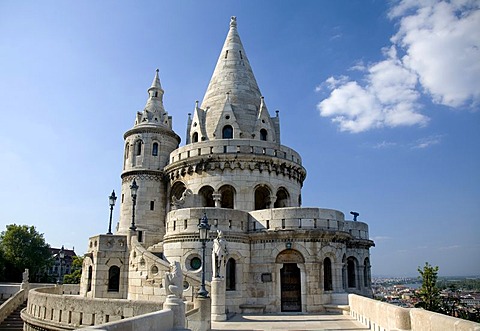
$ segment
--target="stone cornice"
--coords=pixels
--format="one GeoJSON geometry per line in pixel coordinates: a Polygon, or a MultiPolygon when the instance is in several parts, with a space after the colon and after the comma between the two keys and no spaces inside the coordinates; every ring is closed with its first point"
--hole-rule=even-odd
{"type": "Polygon", "coordinates": [[[318,242],[331,243],[329,242],[338,243],[347,243],[351,241],[352,237],[348,232],[338,231],[331,231],[323,229],[318,229],[302,230],[298,229],[292,230],[285,230],[267,230],[252,232],[249,233],[252,243],[285,242],[318,242]]]}
{"type": "Polygon", "coordinates": [[[171,137],[175,139],[180,143],[181,139],[176,133],[169,128],[168,127],[160,126],[138,126],[129,130],[124,133],[124,139],[134,134],[152,133],[156,133],[166,135],[171,137]]]}
{"type": "Polygon", "coordinates": [[[162,171],[146,170],[131,170],[125,172],[121,174],[122,183],[129,182],[130,182],[134,179],[151,180],[158,181],[162,181],[164,178],[164,172],[162,171]]]}
{"type": "Polygon", "coordinates": [[[218,154],[192,157],[187,159],[181,160],[168,165],[164,168],[166,175],[173,181],[188,174],[199,173],[206,171],[233,171],[237,169],[263,172],[274,173],[277,175],[283,175],[295,180],[302,184],[306,177],[306,171],[304,167],[288,160],[272,157],[237,153],[239,154],[218,154]]]}

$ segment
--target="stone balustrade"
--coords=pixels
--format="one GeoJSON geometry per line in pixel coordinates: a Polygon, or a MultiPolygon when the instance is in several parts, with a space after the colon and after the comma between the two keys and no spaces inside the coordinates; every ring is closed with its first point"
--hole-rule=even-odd
{"type": "Polygon", "coordinates": [[[353,294],[348,295],[350,315],[372,330],[379,331],[385,331],[387,330],[396,331],[480,331],[480,324],[473,322],[440,314],[417,308],[404,308],[353,294]]]}
{"type": "Polygon", "coordinates": [[[163,305],[162,303],[136,300],[87,298],[76,295],[65,295],[63,286],[34,289],[29,292],[27,308],[22,311],[22,318],[25,322],[25,331],[36,330],[40,328],[52,330],[70,330],[77,329],[83,326],[92,326],[119,320],[161,310],[163,305]]]}

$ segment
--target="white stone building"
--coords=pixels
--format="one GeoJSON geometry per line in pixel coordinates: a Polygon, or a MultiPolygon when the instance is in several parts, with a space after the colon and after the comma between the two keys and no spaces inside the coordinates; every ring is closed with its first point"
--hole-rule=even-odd
{"type": "Polygon", "coordinates": [[[292,149],[281,144],[280,123],[278,112],[272,117],[258,86],[238,33],[236,19],[232,17],[228,34],[202,103],[196,102],[193,112],[188,118],[186,144],[179,148],[180,138],[172,129],[172,118],[163,107],[163,92],[157,69],[144,110],[136,114],[134,126],[124,134],[125,143],[120,202],[121,215],[117,231],[114,235],[100,235],[90,238],[88,254],[85,260],[80,293],[86,297],[143,300],[163,302],[165,298],[164,275],[171,262],[178,261],[185,273],[184,296],[187,301],[197,292],[201,273],[201,247],[198,230],[199,220],[206,215],[211,225],[211,240],[217,236],[216,230],[222,230],[228,251],[214,287],[212,281],[212,240],[207,245],[206,272],[207,288],[212,294],[212,303],[219,306],[211,311],[213,319],[222,319],[225,313],[256,310],[268,312],[322,312],[328,304],[337,303],[349,293],[371,296],[369,249],[375,244],[369,238],[367,223],[347,221],[343,213],[335,209],[301,208],[301,191],[306,175],[300,155],[292,149]],[[134,179],[139,186],[134,206],[130,187],[134,179]]]}

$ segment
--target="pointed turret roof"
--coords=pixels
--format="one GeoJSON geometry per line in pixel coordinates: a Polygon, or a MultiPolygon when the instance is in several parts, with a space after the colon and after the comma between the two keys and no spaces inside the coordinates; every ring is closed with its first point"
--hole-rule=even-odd
{"type": "Polygon", "coordinates": [[[261,94],[255,78],[238,33],[236,17],[232,17],[230,23],[230,28],[202,103],[201,108],[206,110],[206,128],[208,139],[215,139],[213,134],[218,126],[219,122],[223,120],[221,117],[225,107],[226,100],[225,95],[229,93],[229,101],[234,112],[240,131],[242,137],[249,138],[254,130],[261,100],[261,94]]]}
{"type": "Polygon", "coordinates": [[[164,108],[163,101],[164,90],[163,90],[160,82],[159,73],[159,69],[157,69],[151,86],[148,90],[149,97],[143,110],[143,112],[139,112],[139,115],[137,116],[136,125],[149,124],[163,125],[168,126],[170,125],[167,114],[164,108]]]}

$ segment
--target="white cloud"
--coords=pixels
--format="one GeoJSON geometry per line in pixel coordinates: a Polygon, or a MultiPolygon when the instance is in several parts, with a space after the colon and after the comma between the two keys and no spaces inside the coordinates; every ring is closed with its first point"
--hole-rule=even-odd
{"type": "Polygon", "coordinates": [[[399,21],[399,29],[391,39],[392,44],[383,50],[384,60],[368,65],[360,62],[350,69],[364,71],[364,77],[359,82],[352,80],[346,76],[330,77],[319,86],[330,88],[330,95],[317,105],[321,116],[331,118],[334,123],[338,123],[341,131],[360,132],[375,128],[419,125],[424,126],[429,119],[420,112],[422,108],[420,101],[421,92],[430,96],[433,102],[452,107],[476,106],[480,101],[480,2],[467,0],[454,0],[450,2],[435,0],[421,1],[403,0],[390,10],[389,17],[399,21]]]}
{"type": "Polygon", "coordinates": [[[397,143],[393,142],[381,141],[383,142],[378,143],[373,146],[373,148],[378,149],[383,149],[392,147],[397,146],[397,143]]]}
{"type": "Polygon", "coordinates": [[[415,149],[424,149],[429,147],[440,143],[442,139],[442,136],[440,135],[433,135],[435,136],[431,136],[419,139],[413,144],[412,148],[415,149]]]}

